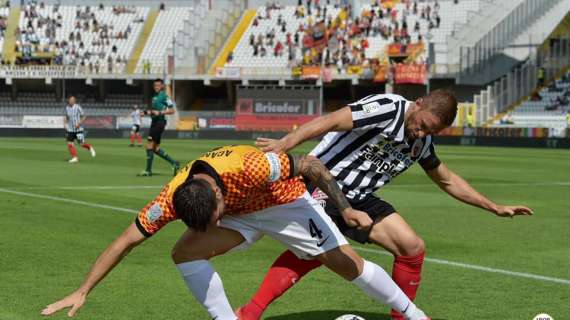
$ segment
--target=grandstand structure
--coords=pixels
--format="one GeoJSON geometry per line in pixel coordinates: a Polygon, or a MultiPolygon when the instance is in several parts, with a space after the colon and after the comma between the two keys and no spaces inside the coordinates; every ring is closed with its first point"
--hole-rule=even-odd
{"type": "MultiPolygon", "coordinates": [[[[260,0],[167,0],[160,2],[145,0],[109,1],[50,0],[36,1],[25,0],[22,5],[14,1],[0,3],[0,76],[3,80],[0,111],[6,115],[43,115],[59,113],[66,94],[76,93],[93,115],[121,116],[133,104],[146,104],[152,93],[150,82],[156,78],[165,78],[180,109],[189,115],[195,112],[234,112],[236,104],[236,87],[242,85],[314,85],[322,90],[325,112],[365,94],[381,92],[397,92],[412,98],[420,96],[427,90],[452,85],[462,102],[472,103],[474,115],[470,126],[529,126],[562,127],[565,123],[565,104],[556,110],[548,110],[552,99],[557,100],[559,92],[550,90],[553,83],[566,90],[567,77],[565,73],[570,65],[570,0],[376,0],[276,1],[268,3],[260,0]],[[541,95],[542,101],[529,101],[535,95],[541,95]],[[538,72],[544,72],[544,79],[537,79],[538,72]]],[[[459,119],[455,125],[466,125],[466,119],[459,119]]]]}

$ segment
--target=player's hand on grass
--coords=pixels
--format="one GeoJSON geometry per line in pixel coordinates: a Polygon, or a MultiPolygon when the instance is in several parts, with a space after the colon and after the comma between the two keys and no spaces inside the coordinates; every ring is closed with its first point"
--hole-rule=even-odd
{"type": "Polygon", "coordinates": [[[81,307],[82,307],[86,300],[86,294],[77,291],[60,300],[47,306],[42,310],[41,314],[45,316],[51,315],[61,310],[66,308],[71,307],[67,315],[70,317],[73,317],[81,307]]]}
{"type": "Polygon", "coordinates": [[[347,225],[351,227],[356,227],[361,230],[370,228],[373,223],[372,219],[369,217],[367,213],[351,208],[347,208],[341,213],[347,225]]]}
{"type": "Polygon", "coordinates": [[[273,139],[260,137],[256,139],[255,145],[259,148],[264,152],[273,152],[277,153],[284,152],[288,151],[286,146],[286,142],[282,139],[273,139]]]}
{"type": "Polygon", "coordinates": [[[500,205],[494,210],[496,215],[500,217],[509,217],[513,218],[514,216],[521,215],[531,215],[533,214],[533,210],[525,206],[504,206],[500,205]]]}

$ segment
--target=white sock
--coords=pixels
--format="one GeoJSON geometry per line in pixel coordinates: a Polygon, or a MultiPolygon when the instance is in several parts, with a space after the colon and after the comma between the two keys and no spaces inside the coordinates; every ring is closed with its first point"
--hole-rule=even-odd
{"type": "Polygon", "coordinates": [[[388,274],[382,268],[375,264],[368,261],[364,260],[363,270],[360,276],[353,280],[352,282],[359,287],[372,298],[388,305],[394,309],[400,311],[408,319],[416,319],[418,315],[416,310],[423,314],[396,284],[388,274]]]}
{"type": "Polygon", "coordinates": [[[226,296],[221,279],[217,273],[207,260],[197,260],[176,265],[187,286],[197,300],[206,308],[212,319],[221,320],[238,320],[226,296]]]}

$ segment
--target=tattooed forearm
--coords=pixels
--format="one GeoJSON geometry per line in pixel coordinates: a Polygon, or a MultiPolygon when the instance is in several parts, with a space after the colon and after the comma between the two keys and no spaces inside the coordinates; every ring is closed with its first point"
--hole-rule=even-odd
{"type": "Polygon", "coordinates": [[[311,182],[327,195],[332,202],[338,209],[341,212],[350,207],[350,205],[345,196],[340,189],[336,181],[327,168],[316,157],[308,155],[303,155],[299,156],[293,156],[293,168],[294,175],[301,175],[311,182]]]}

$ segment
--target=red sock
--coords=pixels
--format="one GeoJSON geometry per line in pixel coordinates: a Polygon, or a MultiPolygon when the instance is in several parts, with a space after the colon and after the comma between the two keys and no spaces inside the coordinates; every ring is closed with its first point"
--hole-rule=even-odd
{"type": "Polygon", "coordinates": [[[142,145],[142,138],[140,133],[137,133],[136,136],[137,136],[137,140],[139,145],[142,145]]]}
{"type": "MultiPolygon", "coordinates": [[[[425,255],[425,251],[423,251],[415,256],[397,256],[394,262],[392,276],[393,280],[412,301],[415,299],[417,291],[418,290],[421,278],[421,271],[425,255]]],[[[392,309],[391,314],[393,320],[404,319],[403,315],[392,309]]]]}
{"type": "Polygon", "coordinates": [[[135,138],[135,134],[134,133],[130,133],[130,144],[133,145],[134,143],[135,138]]]}
{"type": "Polygon", "coordinates": [[[92,146],[90,144],[84,143],[85,144],[81,144],[81,147],[86,149],[89,150],[90,150],[92,146]]]}
{"type": "Polygon", "coordinates": [[[70,153],[72,157],[77,157],[77,151],[73,144],[69,143],[68,142],[67,146],[70,153]]]}
{"type": "Polygon", "coordinates": [[[281,255],[273,264],[270,268],[257,292],[249,303],[242,307],[242,312],[240,320],[256,320],[260,319],[262,314],[268,306],[276,299],[284,293],[300,279],[312,270],[322,265],[320,261],[316,260],[303,260],[295,256],[292,252],[288,250],[281,255]]]}

